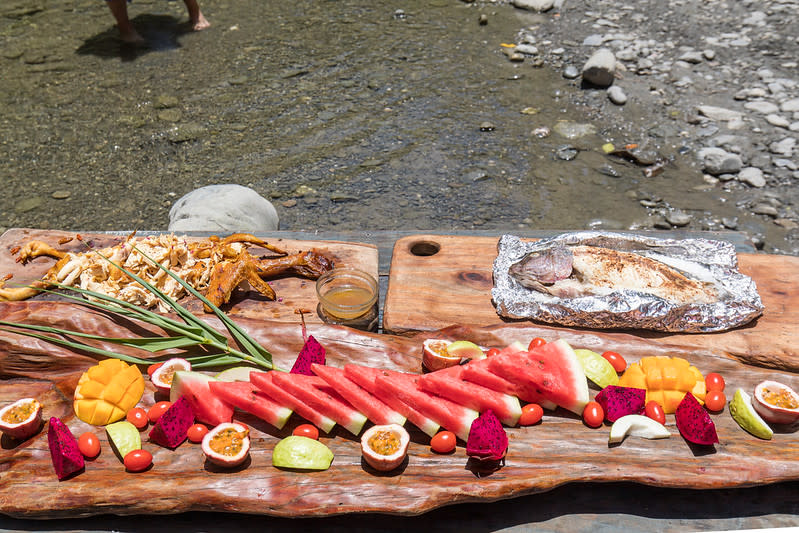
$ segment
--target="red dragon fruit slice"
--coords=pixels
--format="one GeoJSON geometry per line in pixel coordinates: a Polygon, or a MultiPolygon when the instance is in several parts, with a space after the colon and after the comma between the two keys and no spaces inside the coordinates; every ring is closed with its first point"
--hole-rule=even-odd
{"type": "Polygon", "coordinates": [[[711,445],[719,442],[714,423],[707,412],[690,392],[687,392],[678,406],[675,413],[676,425],[681,435],[687,440],[693,443],[703,445],[711,445]]]}
{"type": "Polygon", "coordinates": [[[184,396],[180,396],[159,418],[149,433],[149,440],[162,446],[173,449],[182,443],[187,437],[187,430],[191,427],[194,422],[194,414],[191,406],[184,396]]]}
{"type": "Polygon", "coordinates": [[[500,421],[490,408],[472,422],[469,433],[467,443],[466,452],[468,456],[481,460],[490,460],[499,461],[504,457],[507,451],[509,443],[508,437],[500,421]]]}
{"type": "Polygon", "coordinates": [[[605,419],[612,423],[623,416],[631,414],[643,414],[645,409],[646,397],[646,389],[609,385],[601,390],[596,396],[595,399],[602,407],[605,413],[605,419]]]}
{"type": "Polygon", "coordinates": [[[49,421],[48,436],[48,443],[54,468],[58,479],[61,480],[84,468],[84,459],[79,449],[78,441],[67,426],[58,417],[51,417],[49,421]]]}
{"type": "Polygon", "coordinates": [[[325,352],[324,347],[311,335],[309,335],[295,362],[289,373],[303,374],[311,376],[315,376],[311,368],[311,364],[316,363],[322,365],[326,365],[325,352]]]}

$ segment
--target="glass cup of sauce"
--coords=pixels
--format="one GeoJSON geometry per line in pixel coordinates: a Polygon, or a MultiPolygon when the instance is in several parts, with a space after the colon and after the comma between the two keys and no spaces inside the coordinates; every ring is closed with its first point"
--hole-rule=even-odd
{"type": "Polygon", "coordinates": [[[321,317],[326,323],[347,325],[362,330],[376,330],[378,314],[377,310],[378,284],[375,278],[368,273],[358,269],[346,267],[334,269],[321,276],[316,283],[316,290],[319,302],[318,311],[321,317]]]}

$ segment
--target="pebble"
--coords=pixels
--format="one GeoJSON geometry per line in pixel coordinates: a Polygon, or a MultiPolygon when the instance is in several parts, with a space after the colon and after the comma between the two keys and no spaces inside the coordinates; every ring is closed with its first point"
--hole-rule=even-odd
{"type": "Polygon", "coordinates": [[[674,210],[666,213],[665,218],[668,223],[674,226],[679,227],[687,226],[692,221],[692,216],[678,209],[674,210]]]}
{"type": "Polygon", "coordinates": [[[701,105],[696,108],[700,115],[704,116],[713,120],[722,121],[728,121],[742,118],[743,114],[740,112],[720,107],[705,105],[701,105]]]}
{"type": "Polygon", "coordinates": [[[568,139],[574,139],[595,134],[596,132],[596,128],[593,124],[587,123],[580,123],[564,120],[559,120],[554,127],[554,131],[560,135],[568,139]]]}
{"type": "Polygon", "coordinates": [[[563,77],[567,79],[575,79],[580,76],[578,75],[580,74],[578,70],[575,66],[571,65],[567,65],[563,72],[563,77]]]}
{"type": "Polygon", "coordinates": [[[706,173],[716,176],[727,173],[738,173],[742,167],[743,163],[740,156],[736,154],[728,152],[720,148],[714,147],[710,147],[699,150],[698,155],[704,167],[706,173]]]}
{"type": "Polygon", "coordinates": [[[759,203],[752,207],[752,212],[755,214],[765,215],[776,218],[778,215],[778,210],[773,206],[769,204],[765,203],[759,203]]]}
{"type": "Polygon", "coordinates": [[[533,11],[544,12],[550,10],[554,6],[555,0],[512,0],[511,3],[514,7],[533,11]]]}
{"type": "Polygon", "coordinates": [[[491,132],[495,130],[495,127],[493,123],[486,121],[485,121],[480,124],[479,130],[483,132],[491,132]]]}
{"type": "Polygon", "coordinates": [[[779,114],[768,114],[765,118],[768,123],[774,126],[789,129],[791,122],[779,114]]]}
{"type": "Polygon", "coordinates": [[[627,96],[623,90],[618,85],[614,85],[607,89],[608,98],[611,102],[617,105],[624,105],[627,101],[627,96]]]}
{"type": "Polygon", "coordinates": [[[751,101],[744,104],[744,108],[748,110],[763,114],[768,114],[777,112],[779,108],[776,104],[766,101],[751,101]]]}
{"type": "Polygon", "coordinates": [[[273,204],[261,196],[251,188],[233,184],[219,184],[202,187],[189,192],[174,203],[169,212],[169,231],[183,232],[187,231],[236,232],[247,232],[254,233],[278,230],[279,219],[273,204]]]}
{"type": "Polygon", "coordinates": [[[72,193],[68,190],[55,190],[51,195],[52,198],[57,199],[66,199],[70,197],[72,193]]]}
{"type": "Polygon", "coordinates": [[[601,48],[594,53],[587,61],[583,67],[582,72],[582,76],[583,80],[598,87],[608,87],[613,83],[616,69],[616,60],[612,51],[606,48],[601,48]]]}
{"type": "Polygon", "coordinates": [[[556,154],[557,158],[566,161],[572,161],[577,157],[578,151],[577,149],[570,145],[563,145],[558,147],[555,154],[556,154]]]}
{"type": "Polygon", "coordinates": [[[780,110],[787,113],[794,113],[799,112],[799,98],[794,98],[787,100],[783,101],[780,105],[780,110]]]}
{"type": "Polygon", "coordinates": [[[796,139],[791,137],[787,137],[779,141],[774,142],[769,145],[769,151],[774,154],[781,155],[787,157],[791,157],[793,153],[793,150],[796,144],[796,139]]]}
{"type": "Polygon", "coordinates": [[[755,167],[747,167],[741,169],[737,177],[738,181],[745,183],[753,187],[757,187],[759,188],[765,186],[766,182],[762,170],[755,167]]]}

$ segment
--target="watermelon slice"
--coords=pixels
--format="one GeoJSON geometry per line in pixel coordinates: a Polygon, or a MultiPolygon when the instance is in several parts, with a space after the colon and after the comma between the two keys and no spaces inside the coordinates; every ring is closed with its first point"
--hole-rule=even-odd
{"type": "Polygon", "coordinates": [[[278,372],[275,371],[271,372],[250,372],[250,379],[252,384],[278,403],[289,408],[297,414],[313,424],[326,433],[330,433],[335,425],[335,421],[331,418],[320,413],[307,404],[273,383],[273,378],[278,372]]]}
{"type": "Polygon", "coordinates": [[[345,376],[360,386],[380,399],[390,407],[404,416],[413,424],[428,436],[432,437],[439,431],[440,425],[418,411],[401,401],[392,394],[382,389],[379,389],[376,384],[376,378],[381,375],[385,371],[369,367],[350,364],[344,366],[345,376]]]}
{"type": "MultiPolygon", "coordinates": [[[[520,400],[529,403],[536,403],[547,409],[552,410],[556,409],[557,405],[534,390],[526,390],[514,383],[498,375],[489,368],[490,363],[489,358],[477,361],[472,361],[465,365],[463,365],[462,378],[466,381],[474,383],[497,392],[515,396],[520,400]]],[[[508,356],[515,357],[517,353],[527,354],[524,352],[513,352],[508,356]]],[[[490,358],[491,359],[498,357],[500,353],[490,358]]]]}
{"type": "Polygon", "coordinates": [[[280,405],[249,382],[240,381],[234,382],[213,381],[208,383],[211,392],[227,403],[259,418],[280,429],[285,425],[292,413],[290,408],[280,405]]]}
{"type": "Polygon", "coordinates": [[[314,373],[326,381],[328,385],[332,388],[376,425],[396,424],[402,426],[406,422],[406,417],[394,410],[381,400],[345,376],[344,369],[314,363],[310,366],[314,373]]]}
{"type": "Polygon", "coordinates": [[[365,416],[354,408],[320,377],[294,373],[274,373],[272,379],[274,384],[305,403],[320,413],[330,418],[352,433],[357,436],[361,431],[367,420],[365,416]]]}
{"type": "Polygon", "coordinates": [[[173,376],[172,384],[170,390],[170,402],[175,403],[182,395],[186,398],[197,420],[215,426],[225,422],[231,422],[234,410],[232,406],[223,401],[210,391],[209,382],[216,381],[214,377],[194,371],[176,371],[173,376]]]}
{"type": "Polygon", "coordinates": [[[377,387],[395,396],[402,402],[431,419],[441,426],[454,433],[465,442],[468,438],[469,431],[472,423],[480,414],[476,411],[422,390],[419,383],[421,376],[391,371],[383,371],[382,375],[378,376],[375,381],[377,387]]]}
{"type": "Polygon", "coordinates": [[[561,339],[540,346],[527,353],[518,353],[510,355],[498,355],[488,359],[490,370],[516,384],[525,396],[533,393],[542,395],[562,407],[581,416],[583,410],[589,399],[587,379],[580,363],[571,347],[561,339]]]}
{"type": "Polygon", "coordinates": [[[520,402],[516,396],[500,393],[477,384],[465,381],[461,377],[464,368],[459,365],[423,375],[419,381],[421,389],[482,413],[491,409],[500,421],[507,426],[515,426],[522,413],[520,402]]]}

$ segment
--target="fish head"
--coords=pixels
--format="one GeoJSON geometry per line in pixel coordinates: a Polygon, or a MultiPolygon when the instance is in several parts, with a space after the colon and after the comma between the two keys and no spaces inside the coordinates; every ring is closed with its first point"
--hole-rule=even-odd
{"type": "Polygon", "coordinates": [[[537,287],[541,284],[551,284],[569,277],[573,269],[573,252],[565,246],[555,246],[544,250],[529,252],[519,261],[509,267],[509,274],[525,287],[537,287]]]}

